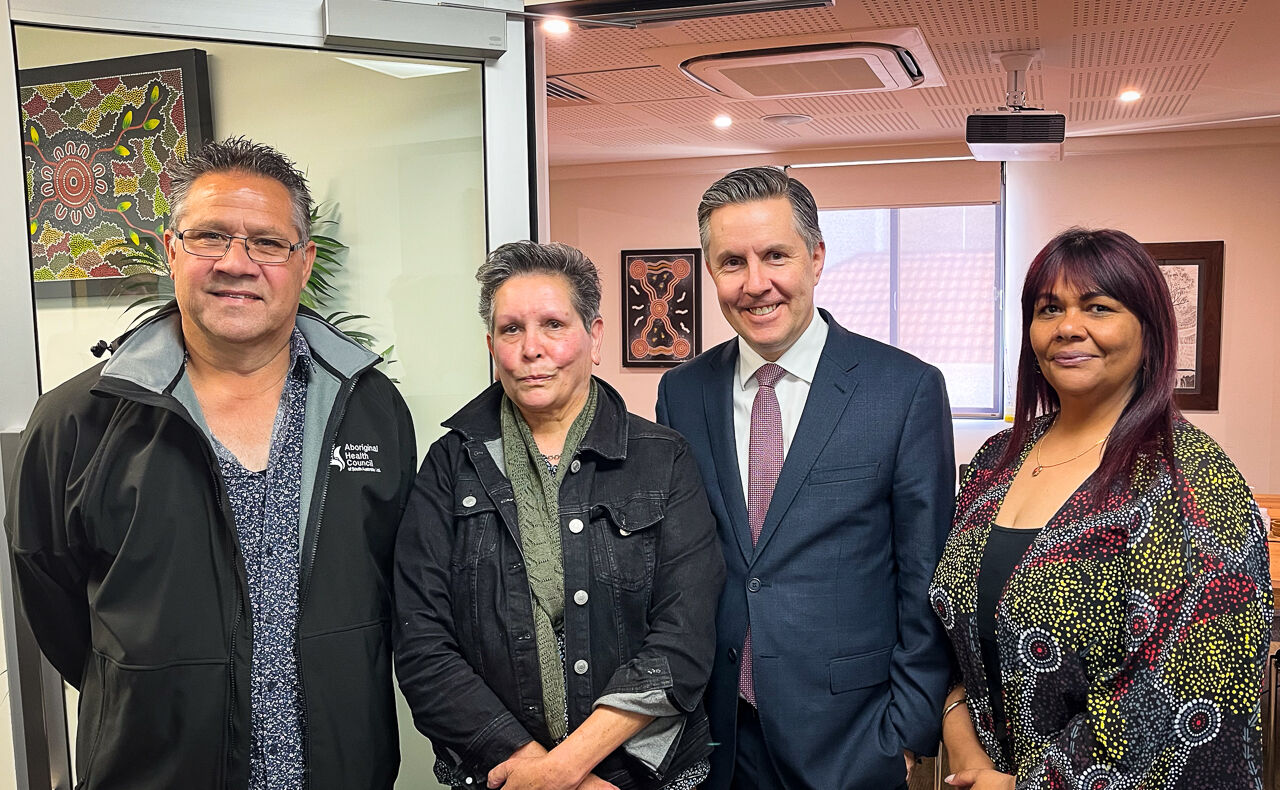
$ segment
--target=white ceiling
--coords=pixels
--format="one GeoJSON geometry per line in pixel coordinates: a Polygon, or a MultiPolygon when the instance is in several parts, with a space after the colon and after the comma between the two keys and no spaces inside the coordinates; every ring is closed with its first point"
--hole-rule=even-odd
{"type": "Polygon", "coordinates": [[[1028,104],[1065,113],[1069,137],[1171,128],[1205,128],[1225,124],[1279,124],[1280,107],[1280,0],[837,0],[833,7],[746,14],[627,29],[589,27],[546,42],[546,75],[588,96],[588,101],[550,100],[548,110],[549,154],[554,165],[790,151],[800,149],[921,142],[963,142],[966,114],[1003,105],[1006,77],[989,53],[1039,48],[1043,58],[1030,69],[1028,104]],[[896,91],[760,101],[736,100],[715,95],[683,76],[674,65],[693,53],[780,46],[824,40],[870,38],[876,28],[918,27],[939,74],[925,74],[942,85],[896,91]],[[779,126],[759,119],[773,113],[804,113],[814,119],[800,126],[779,126]],[[1122,105],[1115,96],[1131,87],[1145,94],[1137,102],[1122,105]],[[715,128],[710,121],[721,112],[735,119],[728,129],[715,128]]]}

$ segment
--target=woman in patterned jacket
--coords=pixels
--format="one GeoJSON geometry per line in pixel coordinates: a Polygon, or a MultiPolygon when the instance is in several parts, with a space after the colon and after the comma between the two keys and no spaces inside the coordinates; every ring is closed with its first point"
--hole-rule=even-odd
{"type": "Polygon", "coordinates": [[[946,782],[976,789],[1262,788],[1259,693],[1272,611],[1265,533],[1257,508],[1237,468],[1211,438],[1181,417],[1172,400],[1178,335],[1169,292],[1158,268],[1139,243],[1120,231],[1071,229],[1051,240],[1030,265],[1022,295],[1023,331],[1014,426],[986,442],[962,481],[953,529],[931,586],[931,603],[951,639],[961,676],[943,711],[944,740],[954,772],[946,782]]]}

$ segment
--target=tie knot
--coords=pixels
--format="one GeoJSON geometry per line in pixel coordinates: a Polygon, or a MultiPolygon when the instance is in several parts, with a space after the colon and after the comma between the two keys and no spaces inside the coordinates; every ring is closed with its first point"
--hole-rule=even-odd
{"type": "Polygon", "coordinates": [[[755,372],[755,377],[760,387],[774,387],[777,382],[785,375],[786,371],[780,366],[774,363],[766,363],[755,372]]]}

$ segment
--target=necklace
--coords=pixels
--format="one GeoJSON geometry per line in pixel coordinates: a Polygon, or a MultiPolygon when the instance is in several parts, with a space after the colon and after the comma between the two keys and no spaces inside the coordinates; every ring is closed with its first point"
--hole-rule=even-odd
{"type": "Polygon", "coordinates": [[[1063,465],[1069,463],[1082,457],[1108,440],[1110,432],[1106,435],[1080,453],[1065,460],[1060,462],[1048,464],[1043,464],[1041,458],[1041,448],[1044,438],[1047,438],[1047,433],[1036,445],[1036,464],[1031,473],[1033,477],[1037,476],[1046,468],[1051,468],[1063,465]]]}
{"type": "Polygon", "coordinates": [[[539,454],[543,460],[553,464],[557,463],[561,457],[562,453],[548,454],[543,453],[539,452],[539,454]]]}

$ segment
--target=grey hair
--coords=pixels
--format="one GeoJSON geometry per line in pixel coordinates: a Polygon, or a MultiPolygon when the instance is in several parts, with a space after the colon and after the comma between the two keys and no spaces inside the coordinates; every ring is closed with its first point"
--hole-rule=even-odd
{"type": "Polygon", "coordinates": [[[518,241],[501,245],[490,253],[474,275],[481,286],[478,311],[488,330],[493,331],[494,295],[503,284],[513,277],[530,274],[546,274],[562,276],[569,283],[572,305],[588,330],[595,319],[600,317],[601,283],[595,264],[579,249],[560,243],[541,244],[531,241],[518,241]]]}
{"type": "Polygon", "coordinates": [[[770,166],[757,166],[733,171],[712,184],[704,193],[698,208],[698,220],[700,240],[704,254],[709,254],[710,230],[710,216],[717,209],[725,206],[786,197],[792,206],[795,231],[804,240],[808,253],[812,254],[823,239],[819,223],[816,203],[810,191],[799,181],[791,177],[782,169],[770,166]]]}
{"type": "Polygon", "coordinates": [[[294,224],[302,242],[310,238],[312,200],[305,177],[292,160],[270,146],[254,142],[244,137],[233,137],[220,141],[211,141],[170,166],[171,188],[171,225],[177,226],[186,209],[186,205],[192,184],[201,176],[212,173],[227,173],[236,172],[258,175],[277,181],[288,191],[291,201],[294,224]]]}

